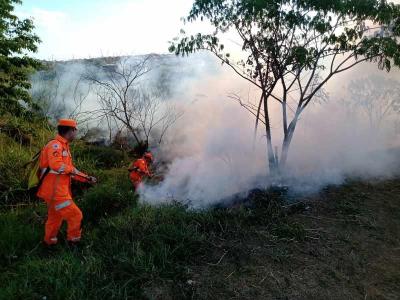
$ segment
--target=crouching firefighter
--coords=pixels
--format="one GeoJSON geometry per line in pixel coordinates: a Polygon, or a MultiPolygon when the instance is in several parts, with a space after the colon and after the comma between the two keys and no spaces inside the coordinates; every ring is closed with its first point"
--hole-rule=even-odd
{"type": "Polygon", "coordinates": [[[142,158],[138,159],[132,163],[128,170],[130,173],[130,179],[134,187],[135,192],[139,188],[142,182],[144,177],[153,177],[153,176],[150,171],[149,167],[150,165],[153,161],[153,156],[150,152],[146,152],[143,156],[142,158]]]}
{"type": "Polygon", "coordinates": [[[58,135],[45,146],[42,150],[39,157],[39,164],[41,179],[38,191],[37,196],[46,202],[48,209],[48,215],[45,227],[45,233],[44,242],[48,245],[54,245],[58,241],[57,236],[63,221],[67,221],[67,241],[73,244],[79,242],[81,238],[81,223],[83,216],[81,211],[72,199],[71,190],[71,179],[83,182],[96,183],[96,178],[87,175],[79,171],[74,167],[69,146],[69,143],[75,139],[77,134],[77,121],[68,119],[60,119],[58,125],[58,135]]]}

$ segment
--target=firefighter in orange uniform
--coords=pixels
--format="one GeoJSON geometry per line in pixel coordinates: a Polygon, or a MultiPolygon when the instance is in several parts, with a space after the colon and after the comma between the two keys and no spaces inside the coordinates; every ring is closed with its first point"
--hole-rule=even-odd
{"type": "Polygon", "coordinates": [[[142,182],[144,176],[145,177],[153,177],[149,169],[149,165],[153,162],[153,156],[150,152],[146,152],[143,156],[142,158],[138,159],[134,162],[132,164],[129,168],[128,170],[130,173],[130,179],[134,187],[135,191],[138,189],[142,182]]]}
{"type": "Polygon", "coordinates": [[[71,179],[83,182],[96,183],[96,178],[87,175],[79,171],[74,167],[70,151],[69,144],[77,136],[77,121],[68,119],[60,119],[58,125],[58,135],[43,148],[40,155],[40,168],[42,176],[41,184],[38,191],[37,196],[46,202],[48,209],[48,217],[45,226],[45,233],[44,242],[48,245],[54,245],[58,241],[57,236],[63,221],[67,221],[67,240],[71,243],[78,243],[81,238],[81,223],[83,215],[81,211],[72,199],[71,188],[71,179]]]}

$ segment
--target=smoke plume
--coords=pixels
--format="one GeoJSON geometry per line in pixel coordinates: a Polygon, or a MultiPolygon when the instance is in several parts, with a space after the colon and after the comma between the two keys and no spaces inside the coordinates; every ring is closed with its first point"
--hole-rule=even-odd
{"type": "MultiPolygon", "coordinates": [[[[342,184],[346,179],[359,178],[377,178],[393,176],[398,170],[398,152],[395,145],[399,138],[399,133],[394,131],[394,121],[399,115],[387,120],[382,128],[371,128],[362,112],[350,108],[346,103],[347,93],[349,78],[368,76],[368,71],[379,72],[375,68],[367,65],[335,80],[327,89],[329,100],[316,102],[302,115],[290,150],[287,171],[279,178],[269,178],[267,168],[267,157],[264,133],[261,126],[254,137],[254,118],[235,102],[227,98],[230,93],[240,94],[243,99],[250,97],[257,97],[257,91],[227,69],[221,67],[218,72],[187,82],[183,91],[174,101],[185,104],[185,116],[174,128],[174,134],[169,141],[160,151],[158,158],[170,161],[164,181],[155,186],[147,185],[140,191],[142,200],[151,203],[159,203],[171,201],[180,201],[196,208],[209,206],[238,193],[245,193],[255,188],[266,188],[272,185],[286,185],[293,194],[313,193],[330,184],[342,184]]],[[[274,145],[279,147],[282,136],[280,113],[277,106],[272,105],[272,121],[274,145]]],[[[398,72],[387,75],[383,73],[378,76],[392,76],[398,72]]]]}
{"type": "MultiPolygon", "coordinates": [[[[364,65],[331,81],[327,89],[329,100],[319,101],[307,108],[300,119],[290,150],[286,173],[272,179],[268,176],[265,138],[262,125],[254,135],[254,117],[227,96],[234,93],[244,99],[258,99],[259,92],[227,68],[222,66],[211,56],[203,53],[184,58],[172,56],[163,56],[153,62],[152,71],[142,79],[142,84],[148,88],[156,87],[162,90],[167,101],[185,113],[169,130],[163,145],[152,145],[151,149],[155,154],[157,169],[165,179],[157,184],[146,184],[140,191],[141,200],[153,204],[178,201],[188,204],[194,208],[203,208],[239,193],[245,193],[255,188],[266,188],[272,185],[286,185],[293,194],[312,193],[329,184],[340,184],[349,178],[377,178],[393,176],[398,171],[399,123],[399,114],[393,114],[383,124],[382,128],[371,128],[363,111],[349,104],[348,96],[352,78],[364,78],[372,73],[392,78],[398,78],[398,72],[387,74],[377,71],[376,66],[364,65]]],[[[96,95],[87,83],[79,80],[88,68],[88,64],[79,62],[59,65],[50,80],[41,78],[49,73],[37,74],[33,83],[33,93],[43,93],[42,87],[50,82],[57,87],[57,91],[47,95],[48,101],[52,103],[47,114],[63,111],[53,118],[64,116],[75,109],[77,95],[70,94],[74,85],[79,82],[78,96],[82,94],[88,99],[82,103],[82,110],[96,110],[96,95]],[[65,109],[59,109],[60,102],[65,109]]],[[[281,147],[281,114],[277,105],[272,104],[273,144],[277,147],[281,147]]],[[[101,129],[103,125],[91,122],[90,126],[97,126],[101,129]]]]}

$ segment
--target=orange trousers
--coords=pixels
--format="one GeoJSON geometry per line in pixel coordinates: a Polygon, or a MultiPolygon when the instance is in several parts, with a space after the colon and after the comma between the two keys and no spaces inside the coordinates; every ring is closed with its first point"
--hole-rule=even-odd
{"type": "Polygon", "coordinates": [[[134,190],[137,191],[137,190],[141,184],[142,182],[142,176],[136,172],[135,173],[134,171],[130,173],[130,179],[134,187],[134,190]]]}
{"type": "Polygon", "coordinates": [[[67,223],[67,240],[72,242],[76,242],[80,241],[81,237],[81,223],[83,216],[81,211],[75,203],[71,200],[67,200],[63,201],[58,201],[53,204],[48,204],[48,217],[45,226],[45,235],[44,239],[45,243],[49,245],[56,244],[58,241],[57,236],[60,228],[64,219],[67,223]]]}

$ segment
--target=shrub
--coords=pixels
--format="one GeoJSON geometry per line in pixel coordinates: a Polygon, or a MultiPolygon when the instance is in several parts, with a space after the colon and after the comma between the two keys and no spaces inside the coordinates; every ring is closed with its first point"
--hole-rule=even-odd
{"type": "Polygon", "coordinates": [[[110,147],[101,146],[87,145],[80,141],[78,141],[72,145],[71,150],[73,154],[77,166],[82,166],[82,170],[88,170],[83,167],[85,161],[89,161],[93,163],[93,168],[98,169],[104,169],[119,168],[127,164],[128,160],[127,155],[123,151],[114,149],[110,147]]]}
{"type": "Polygon", "coordinates": [[[52,134],[52,129],[48,123],[46,119],[37,117],[28,120],[23,118],[9,115],[2,115],[0,118],[0,132],[7,136],[20,145],[26,146],[30,148],[41,147],[45,142],[51,138],[52,134]]]}
{"type": "Polygon", "coordinates": [[[31,159],[31,152],[8,137],[0,134],[0,205],[17,203],[20,202],[26,202],[30,200],[29,196],[26,192],[27,185],[26,178],[26,171],[23,165],[31,159]]]}
{"type": "Polygon", "coordinates": [[[86,222],[96,222],[101,218],[122,210],[128,206],[136,204],[137,198],[133,190],[132,185],[129,180],[126,172],[122,172],[114,171],[115,172],[108,171],[108,172],[99,172],[99,184],[87,190],[78,200],[79,205],[82,209],[84,213],[84,218],[86,222]]]}
{"type": "Polygon", "coordinates": [[[5,204],[26,203],[34,200],[27,191],[27,175],[24,166],[32,157],[49,139],[51,135],[51,129],[43,119],[39,119],[32,121],[23,120],[25,119],[5,115],[0,117],[0,206],[5,204]]]}

